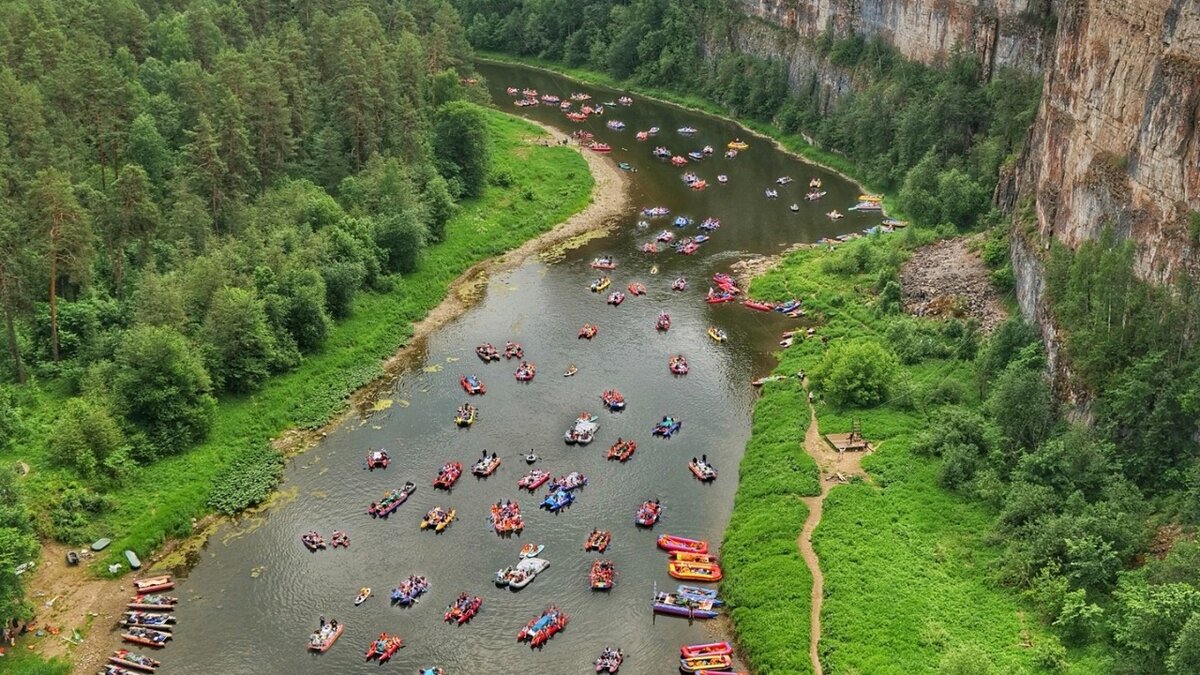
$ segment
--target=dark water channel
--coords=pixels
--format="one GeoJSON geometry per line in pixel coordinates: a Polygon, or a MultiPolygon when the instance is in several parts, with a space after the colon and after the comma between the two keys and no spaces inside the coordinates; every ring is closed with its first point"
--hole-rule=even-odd
{"type": "Polygon", "coordinates": [[[639,246],[665,228],[681,237],[700,233],[695,226],[678,230],[665,218],[640,231],[631,212],[617,234],[590,242],[554,264],[536,258],[492,280],[478,306],[430,337],[416,367],[398,380],[388,406],[365,418],[352,419],[288,467],[281,506],[214,535],[189,577],[180,584],[177,638],[159,656],[167,673],[412,673],[436,663],[451,673],[585,673],[604,645],[620,646],[628,654],[621,673],[677,673],[679,645],[718,639],[717,624],[651,615],[651,589],[675,587],[654,537],[663,532],[706,539],[718,546],[729,518],[755,393],[748,381],[768,370],[777,336],[797,321],[732,304],[708,305],[703,300],[711,275],[750,253],[775,253],[787,245],[865,228],[880,218],[856,213],[834,223],[823,212],[852,205],[858,190],[848,182],[777,151],[728,122],[641,99],[575,126],[553,106],[515,109],[505,86],[529,87],[566,98],[573,90],[590,92],[598,103],[621,94],[533,70],[481,64],[498,107],[569,130],[581,126],[615,147],[611,160],[632,163],[636,206],[663,205],[697,220],[716,216],[723,224],[695,256],[640,253],[639,246]],[[579,469],[591,479],[573,506],[557,515],[536,508],[546,489],[533,496],[516,488],[527,468],[520,455],[533,446],[543,458],[537,465],[557,475],[579,469]],[[493,586],[494,571],[515,562],[525,542],[543,543],[550,568],[519,593],[493,586]],[[596,554],[581,551],[586,535],[594,526],[612,530],[614,541],[605,556],[617,564],[617,587],[603,594],[589,590],[586,574],[596,554]],[[504,464],[486,481],[466,474],[449,494],[430,487],[438,466],[454,458],[469,466],[484,448],[500,453],[504,464]],[[639,279],[650,291],[614,308],[588,289],[594,256],[615,255],[614,290],[639,279]],[[487,340],[501,347],[507,339],[520,341],[539,372],[529,385],[514,381],[515,361],[482,365],[472,348],[487,340]],[[552,603],[571,615],[569,626],[539,651],[515,640],[518,629],[552,603]],[[682,185],[681,170],[650,157],[654,144],[682,153],[711,144],[718,156],[688,166],[714,185],[698,193],[682,185]],[[487,526],[488,505],[503,499],[518,499],[527,520],[523,536],[502,540],[487,526]],[[452,422],[455,406],[467,398],[457,382],[462,373],[479,373],[489,391],[476,399],[481,417],[471,429],[457,429],[452,422]],[[365,515],[367,505],[410,478],[420,486],[414,496],[385,522],[365,515]],[[406,609],[389,606],[388,591],[409,574],[427,575],[433,586],[416,606],[406,609]],[[330,652],[314,656],[304,646],[320,615],[341,620],[347,630],[330,652]],[[462,628],[442,622],[445,606],[463,590],[486,598],[479,616],[462,628]],[[597,440],[587,447],[566,447],[561,434],[583,409],[600,416],[597,440]],[[363,651],[382,630],[402,635],[407,645],[386,666],[363,662],[363,651]],[[308,529],[349,531],[352,547],[311,554],[297,538],[308,529]],[[440,536],[417,529],[422,515],[436,504],[457,509],[460,518],[440,536]],[[634,513],[643,499],[661,498],[665,515],[652,531],[634,527],[634,513]],[[703,485],[688,472],[687,461],[704,452],[721,472],[714,484],[703,485]],[[627,464],[606,461],[603,454],[618,436],[637,440],[640,448],[627,464]],[[683,420],[683,430],[670,441],[650,437],[653,423],[667,413],[683,420]],[[395,460],[387,471],[364,471],[364,451],[387,446],[395,460]],[[629,408],[620,414],[603,411],[598,395],[611,386],[623,391],[629,408]],[[829,195],[815,204],[803,200],[809,176],[820,176],[829,195]],[[738,135],[753,146],[732,161],[720,157],[727,142],[738,135]],[[668,373],[667,358],[685,353],[692,371],[680,379],[668,373]],[[782,174],[796,178],[772,201],[762,194],[782,174]],[[575,337],[583,322],[597,322],[601,332],[591,343],[575,337]],[[674,317],[669,333],[656,332],[654,319],[663,308],[674,317]],[[710,324],[726,329],[730,341],[719,345],[704,335],[710,324]],[[360,586],[372,586],[376,595],[357,608],[352,600],[360,586]],[[634,141],[634,132],[654,126],[663,130],[648,143],[634,141]],[[691,284],[683,294],[670,291],[670,280],[682,274],[691,284]],[[687,124],[700,130],[688,139],[674,131],[687,124]],[[624,132],[605,128],[612,118],[627,122],[624,132]],[[574,378],[561,375],[571,362],[580,369],[574,378]],[[728,185],[715,185],[718,172],[730,175],[728,185]]]}

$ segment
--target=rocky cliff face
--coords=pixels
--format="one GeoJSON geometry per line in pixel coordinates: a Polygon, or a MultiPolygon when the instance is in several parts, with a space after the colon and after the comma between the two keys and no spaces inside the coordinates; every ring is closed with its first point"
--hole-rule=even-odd
{"type": "Polygon", "coordinates": [[[1044,249],[1052,238],[1073,247],[1085,240],[1095,238],[1106,225],[1136,242],[1136,272],[1145,279],[1161,283],[1200,270],[1189,227],[1190,213],[1200,210],[1200,0],[1074,0],[1059,7],[1058,31],[1050,60],[1046,64],[1043,98],[1027,147],[1010,187],[1002,185],[997,194],[1002,201],[1033,207],[1034,222],[1017,227],[1027,249],[1044,249]]]}

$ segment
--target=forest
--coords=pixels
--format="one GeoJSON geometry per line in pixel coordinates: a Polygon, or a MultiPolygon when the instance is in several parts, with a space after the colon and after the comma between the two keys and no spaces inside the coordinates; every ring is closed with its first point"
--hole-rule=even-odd
{"type": "MultiPolygon", "coordinates": [[[[903,254],[878,245],[851,246],[827,272],[872,280],[876,317],[868,320],[881,341],[856,346],[844,357],[806,363],[833,419],[877,415],[886,426],[892,412],[919,413],[926,432],[896,440],[900,457],[876,467],[886,481],[898,481],[895,468],[929,460],[936,467],[922,490],[966,497],[986,513],[987,543],[1000,551],[981,574],[1016,591],[1066,646],[1037,656],[1039,670],[1068,671],[1067,654],[1097,656],[1084,670],[1180,674],[1200,671],[1200,549],[1194,538],[1200,516],[1200,351],[1200,290],[1187,278],[1166,287],[1143,283],[1133,273],[1133,244],[1110,233],[1073,251],[1056,244],[1045,256],[1047,295],[1062,343],[1059,368],[1053,375],[1038,331],[1013,318],[986,341],[964,352],[970,334],[896,317],[899,288],[895,273],[903,254]],[[961,362],[923,393],[899,382],[891,392],[848,386],[863,379],[860,367],[845,377],[847,358],[879,373],[922,373],[934,364],[961,362]]],[[[990,202],[1000,172],[1018,156],[1041,94],[1041,79],[1002,69],[985,79],[975,58],[955,53],[938,69],[906,61],[882,40],[827,34],[810,47],[853,80],[853,92],[828,107],[817,81],[791,88],[782,62],[737,53],[725,40],[737,8],[721,0],[598,0],[573,13],[556,0],[456,0],[470,41],[477,49],[560,64],[565,68],[600,73],[630,87],[704,100],[708,107],[781,133],[799,133],[868,186],[898,194],[893,205],[917,223],[947,234],[988,230],[981,252],[1002,292],[1013,288],[1008,239],[1033,231],[1031,205],[1021,204],[1015,214],[999,214],[990,202]]],[[[942,671],[957,673],[1009,672],[996,663],[969,655],[943,665],[942,671]]],[[[862,644],[865,634],[835,631],[831,645],[862,644]]],[[[743,472],[760,464],[757,423],[743,472]]],[[[762,439],[762,452],[779,452],[776,429],[762,439]]],[[[764,665],[789,669],[791,656],[769,656],[764,665]]],[[[830,554],[861,562],[862,551],[830,554]]],[[[736,621],[767,621],[751,610],[736,621]]],[[[865,496],[844,493],[847,509],[865,496]]],[[[732,529],[725,546],[745,543],[732,529]]],[[[811,495],[812,486],[802,480],[794,490],[811,495]]],[[[846,527],[834,517],[828,529],[846,527]]]]}
{"type": "MultiPolygon", "coordinates": [[[[442,241],[460,202],[483,195],[490,170],[488,121],[470,80],[469,47],[454,9],[440,0],[341,2],[274,0],[16,0],[0,5],[0,300],[4,323],[4,357],[0,362],[0,470],[0,567],[7,571],[35,556],[38,534],[77,544],[97,535],[97,519],[117,505],[110,495],[146,479],[143,469],[190,450],[210,434],[218,401],[252,396],[273,376],[295,370],[325,345],[334,326],[352,317],[362,293],[407,293],[397,281],[417,268],[426,248],[442,241]],[[33,464],[30,480],[18,481],[12,459],[33,464]]],[[[208,496],[209,509],[235,511],[263,497],[276,482],[279,454],[255,445],[235,452],[239,478],[208,496]]],[[[0,574],[0,617],[21,614],[19,576],[0,574]]],[[[163,537],[149,534],[142,552],[163,537]]]]}

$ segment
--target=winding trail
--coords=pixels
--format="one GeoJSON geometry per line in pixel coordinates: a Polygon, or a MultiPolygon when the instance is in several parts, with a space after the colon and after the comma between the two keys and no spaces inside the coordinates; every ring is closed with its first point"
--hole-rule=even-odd
{"type": "MultiPolygon", "coordinates": [[[[818,557],[812,544],[812,536],[822,517],[824,501],[834,485],[848,481],[853,476],[871,480],[861,466],[861,462],[866,453],[858,452],[838,452],[822,439],[814,406],[809,402],[810,420],[804,440],[804,451],[816,462],[820,475],[821,490],[819,495],[801,498],[808,509],[808,514],[797,543],[802,556],[812,576],[810,604],[810,635],[809,654],[814,675],[824,675],[818,648],[821,635],[821,613],[823,598],[823,575],[818,557]]],[[[804,384],[806,393],[809,385],[806,379],[804,384]]]]}

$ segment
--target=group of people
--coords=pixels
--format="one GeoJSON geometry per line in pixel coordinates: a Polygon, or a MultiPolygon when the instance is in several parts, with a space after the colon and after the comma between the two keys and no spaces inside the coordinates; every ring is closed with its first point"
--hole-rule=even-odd
{"type": "Polygon", "coordinates": [[[321,616],[319,620],[319,628],[310,637],[310,647],[319,648],[323,646],[330,638],[337,633],[338,627],[338,623],[336,619],[327,622],[324,616],[321,616]]]}

